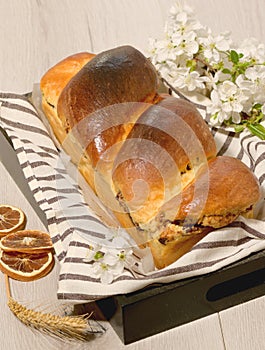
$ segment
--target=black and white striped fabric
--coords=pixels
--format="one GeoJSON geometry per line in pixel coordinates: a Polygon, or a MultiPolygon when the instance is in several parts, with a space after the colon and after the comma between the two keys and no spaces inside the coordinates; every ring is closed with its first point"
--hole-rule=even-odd
{"type": "MultiPolygon", "coordinates": [[[[89,207],[77,182],[70,176],[61,153],[57,148],[35,109],[25,96],[9,93],[0,93],[0,116],[1,126],[6,132],[11,140],[27,182],[38,204],[47,217],[48,228],[52,238],[57,257],[61,265],[58,287],[58,298],[76,301],[83,301],[97,299],[106,296],[135,291],[153,283],[174,281],[211,272],[265,248],[265,212],[263,202],[257,220],[240,218],[228,227],[212,232],[203,239],[188,253],[173,264],[164,269],[156,271],[133,273],[127,269],[111,283],[103,286],[99,279],[89,275],[86,259],[87,252],[91,244],[105,244],[106,237],[110,235],[110,228],[103,224],[89,207]]],[[[247,164],[255,173],[265,194],[265,142],[246,133],[236,136],[231,131],[212,129],[220,155],[235,156],[247,164]]],[[[140,266],[141,261],[135,256],[140,266]]]]}

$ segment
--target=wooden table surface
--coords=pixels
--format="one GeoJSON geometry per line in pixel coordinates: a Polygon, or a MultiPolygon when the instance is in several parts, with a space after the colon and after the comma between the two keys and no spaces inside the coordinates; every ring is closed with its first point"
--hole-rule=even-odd
{"type": "MultiPolygon", "coordinates": [[[[130,44],[145,52],[150,37],[161,37],[166,16],[173,1],[169,0],[51,0],[0,0],[0,41],[1,45],[0,56],[0,91],[24,93],[32,90],[33,83],[39,82],[40,78],[49,67],[66,56],[79,51],[97,52],[123,44],[130,44]]],[[[14,350],[49,349],[126,349],[179,349],[252,350],[265,348],[264,326],[265,322],[265,296],[246,303],[146,339],[127,346],[124,346],[109,324],[105,323],[107,330],[103,336],[84,344],[59,341],[27,328],[12,315],[6,304],[6,295],[4,277],[1,273],[0,278],[1,303],[0,316],[0,349],[14,350]]],[[[210,27],[216,33],[226,30],[231,30],[234,41],[239,41],[252,35],[265,44],[265,0],[189,0],[188,3],[195,8],[199,20],[210,27]]],[[[12,294],[14,298],[30,307],[39,303],[51,307],[56,304],[57,277],[59,269],[57,264],[51,274],[44,278],[35,282],[26,283],[11,281],[12,294]]],[[[28,214],[28,228],[44,229],[43,225],[2,164],[0,164],[0,202],[21,207],[28,214]]],[[[2,147],[1,152],[6,152],[2,147]]]]}

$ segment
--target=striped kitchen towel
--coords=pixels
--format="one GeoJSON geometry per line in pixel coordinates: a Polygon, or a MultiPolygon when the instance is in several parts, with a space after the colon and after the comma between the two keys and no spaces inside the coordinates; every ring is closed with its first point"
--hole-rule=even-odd
{"type": "MultiPolygon", "coordinates": [[[[215,231],[209,234],[188,253],[171,265],[161,270],[154,270],[149,249],[131,248],[133,243],[124,230],[114,225],[109,227],[101,217],[112,215],[102,205],[88,187],[81,186],[82,181],[66,155],[58,147],[43,122],[39,111],[31,104],[26,96],[10,93],[0,93],[0,118],[1,126],[6,132],[12,143],[27,182],[39,206],[45,214],[57,257],[61,265],[58,286],[58,298],[71,300],[77,302],[97,299],[102,297],[135,291],[153,283],[163,283],[205,274],[219,269],[265,248],[265,219],[264,198],[260,206],[257,219],[248,219],[240,218],[227,227],[215,231]]],[[[264,197],[265,190],[265,142],[247,133],[236,135],[231,131],[213,128],[212,130],[220,155],[227,155],[239,158],[254,171],[261,185],[264,197]]]]}

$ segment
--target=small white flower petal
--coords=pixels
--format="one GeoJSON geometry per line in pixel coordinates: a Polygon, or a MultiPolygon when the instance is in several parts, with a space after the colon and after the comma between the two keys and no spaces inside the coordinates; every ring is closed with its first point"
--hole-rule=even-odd
{"type": "Polygon", "coordinates": [[[101,264],[100,262],[95,262],[90,268],[90,270],[91,274],[95,276],[96,277],[100,277],[102,273],[102,269],[101,264]]]}
{"type": "Polygon", "coordinates": [[[233,95],[237,92],[237,87],[233,82],[225,80],[219,87],[219,91],[221,99],[225,99],[224,100],[233,95]]]}
{"type": "Polygon", "coordinates": [[[229,102],[224,102],[222,105],[222,111],[226,113],[227,114],[232,112],[233,111],[232,104],[229,102]]]}
{"type": "Polygon", "coordinates": [[[232,120],[235,124],[239,124],[241,120],[240,114],[238,113],[232,113],[232,120]]]}
{"type": "Polygon", "coordinates": [[[240,103],[236,101],[235,101],[232,106],[233,111],[239,113],[243,110],[243,105],[240,103]]]}
{"type": "Polygon", "coordinates": [[[218,106],[222,103],[221,102],[219,94],[218,94],[217,90],[213,90],[210,95],[210,97],[212,101],[213,105],[218,106]]]}
{"type": "Polygon", "coordinates": [[[197,42],[195,41],[191,41],[187,43],[186,46],[186,52],[191,53],[189,54],[194,54],[198,52],[199,48],[199,46],[197,42]]]}
{"type": "Polygon", "coordinates": [[[83,258],[83,261],[86,262],[90,262],[94,260],[93,258],[94,256],[94,252],[89,250],[88,250],[86,254],[85,258],[83,258]]]}
{"type": "Polygon", "coordinates": [[[254,67],[250,67],[246,69],[245,74],[246,78],[252,81],[258,80],[257,79],[260,75],[258,71],[254,67]]]}
{"type": "Polygon", "coordinates": [[[114,277],[111,271],[107,270],[104,270],[101,275],[100,280],[102,284],[109,284],[113,282],[114,277]]]}
{"type": "Polygon", "coordinates": [[[116,264],[117,263],[119,259],[117,251],[115,254],[115,252],[109,253],[111,252],[106,252],[108,253],[105,253],[103,260],[105,264],[107,264],[111,266],[116,264]]]}
{"type": "Polygon", "coordinates": [[[221,123],[225,120],[228,120],[229,119],[229,115],[223,111],[221,111],[217,114],[217,118],[220,123],[221,123]]]}
{"type": "Polygon", "coordinates": [[[187,13],[183,12],[181,12],[177,14],[176,17],[176,21],[177,21],[183,24],[187,24],[186,23],[188,19],[188,17],[187,13]]]}
{"type": "Polygon", "coordinates": [[[125,265],[124,261],[120,261],[122,260],[118,261],[115,265],[114,264],[111,268],[112,273],[116,275],[118,275],[122,274],[122,273],[124,270],[124,265],[125,265]]]}

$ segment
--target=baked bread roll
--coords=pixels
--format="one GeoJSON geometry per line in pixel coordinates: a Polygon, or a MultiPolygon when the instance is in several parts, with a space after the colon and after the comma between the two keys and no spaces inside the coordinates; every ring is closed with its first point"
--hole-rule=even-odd
{"type": "Polygon", "coordinates": [[[162,207],[155,221],[159,222],[161,217],[167,216],[169,222],[162,231],[162,233],[157,235],[148,243],[151,249],[154,257],[156,266],[162,268],[170,264],[192,248],[192,246],[207,234],[215,229],[227,226],[241,215],[248,218],[253,217],[253,208],[260,198],[260,188],[257,180],[247,166],[236,158],[224,156],[220,156],[210,160],[208,163],[201,168],[195,181],[190,184],[177,196],[172,199],[162,207]]]}
{"type": "Polygon", "coordinates": [[[42,92],[42,108],[50,124],[55,135],[61,144],[67,136],[65,129],[61,120],[58,116],[57,109],[58,100],[61,93],[64,88],[74,75],[76,75],[85,64],[92,59],[96,55],[86,52],[76,54],[72,55],[64,59],[58,63],[46,72],[42,78],[40,84],[40,88],[42,92]]]}
{"type": "Polygon", "coordinates": [[[176,98],[169,95],[155,105],[150,107],[139,117],[134,126],[116,157],[112,177],[115,193],[124,208],[125,204],[133,223],[143,229],[147,226],[150,231],[149,222],[156,214],[163,204],[183,190],[195,177],[200,167],[216,155],[216,145],[209,129],[194,105],[185,100],[176,98]],[[133,186],[138,182],[138,190],[133,186]],[[142,189],[139,180],[143,184],[142,189]],[[144,189],[149,190],[147,194],[144,189]]]}
{"type": "MultiPolygon", "coordinates": [[[[67,80],[67,85],[62,80],[62,74],[57,65],[49,70],[41,80],[41,88],[43,96],[43,108],[59,141],[70,156],[87,182],[101,200],[115,215],[121,224],[129,233],[138,245],[149,245],[157,267],[161,268],[171,263],[191,249],[194,244],[214,228],[224,226],[243,213],[250,211],[259,198],[259,186],[253,174],[238,160],[227,158],[216,158],[216,148],[214,140],[206,123],[192,103],[167,95],[158,94],[158,77],[154,68],[148,59],[137,50],[129,46],[121,46],[101,53],[93,57],[87,57],[88,61],[83,65],[83,54],[80,54],[80,65],[67,80]],[[189,207],[201,208],[200,216],[194,214],[192,218],[195,229],[190,230],[188,235],[186,228],[182,229],[180,223],[187,222],[183,217],[189,207]],[[247,192],[247,202],[242,200],[240,195],[234,196],[232,201],[219,200],[225,193],[229,194],[235,182],[237,187],[247,192]],[[206,201],[206,206],[202,208],[202,196],[206,201]],[[53,105],[52,112],[46,105],[53,105]],[[204,226],[204,229],[198,229],[198,225],[204,226]],[[204,190],[209,184],[209,192],[204,190]],[[213,203],[219,203],[220,208],[213,203]]],[[[72,62],[71,57],[63,61],[66,66],[72,62]]]]}
{"type": "Polygon", "coordinates": [[[93,60],[86,64],[71,80],[61,93],[58,102],[58,116],[63,122],[66,130],[72,129],[78,122],[94,112],[107,106],[117,104],[115,103],[141,102],[152,103],[157,95],[158,78],[155,70],[152,64],[137,50],[129,46],[124,46],[103,52],[95,56],[93,60]]]}
{"type": "MultiPolygon", "coordinates": [[[[131,221],[130,227],[136,227],[137,232],[130,232],[137,244],[143,244],[151,239],[162,227],[162,223],[153,220],[163,205],[183,190],[195,177],[200,168],[216,155],[216,147],[209,129],[194,105],[182,99],[164,95],[161,101],[147,109],[138,119],[116,157],[113,167],[112,178],[115,195],[121,206],[126,212],[131,221]]],[[[118,219],[124,227],[128,226],[128,218],[120,214],[118,219]]],[[[169,220],[164,216],[163,221],[169,220]]]]}
{"type": "MultiPolygon", "coordinates": [[[[78,165],[80,171],[91,187],[95,191],[94,176],[94,170],[99,159],[103,153],[114,144],[118,147],[119,143],[126,138],[139,114],[151,103],[155,102],[159,97],[157,93],[158,79],[156,72],[152,64],[137,50],[129,46],[122,46],[99,54],[90,61],[76,74],[62,90],[58,100],[57,111],[57,116],[64,134],[68,137],[59,140],[65,150],[72,155],[72,161],[78,165]],[[106,107],[129,102],[134,104],[128,113],[123,111],[127,115],[118,122],[108,115],[101,115],[100,112],[106,107]],[[99,127],[103,131],[98,135],[99,127]],[[93,137],[94,142],[87,142],[93,137]],[[92,133],[96,127],[96,133],[92,133]]],[[[41,88],[45,97],[46,93],[44,88],[47,84],[44,77],[41,82],[41,88]]],[[[112,111],[113,116],[117,111],[112,111]]]]}

